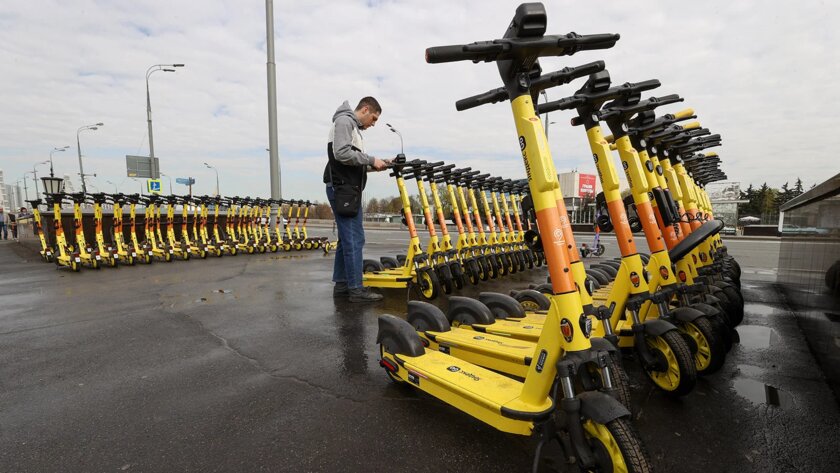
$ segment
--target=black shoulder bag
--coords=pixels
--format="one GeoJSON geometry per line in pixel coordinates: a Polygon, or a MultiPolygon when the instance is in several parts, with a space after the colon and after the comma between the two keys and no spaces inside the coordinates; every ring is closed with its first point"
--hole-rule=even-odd
{"type": "Polygon", "coordinates": [[[354,217],[358,215],[360,209],[361,199],[361,187],[356,185],[345,183],[336,184],[333,180],[332,175],[332,163],[329,163],[330,182],[334,190],[335,208],[336,213],[342,217],[354,217]]]}

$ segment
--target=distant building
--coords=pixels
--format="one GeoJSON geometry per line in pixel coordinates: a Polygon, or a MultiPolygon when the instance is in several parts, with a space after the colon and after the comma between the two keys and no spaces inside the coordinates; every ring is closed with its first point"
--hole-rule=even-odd
{"type": "Polygon", "coordinates": [[[597,193],[601,191],[600,182],[595,174],[589,174],[581,173],[576,170],[557,174],[564,200],[572,223],[590,223],[594,218],[594,207],[592,204],[597,193]]]}
{"type": "Polygon", "coordinates": [[[719,181],[710,183],[705,186],[705,190],[708,195],[712,205],[714,216],[717,219],[724,221],[725,225],[735,228],[738,224],[738,204],[743,203],[747,203],[750,201],[741,199],[740,182],[726,181],[719,181]]]}
{"type": "Polygon", "coordinates": [[[11,200],[7,195],[10,189],[6,186],[5,182],[4,171],[0,168],[0,208],[4,209],[4,211],[8,211],[12,208],[13,204],[10,200],[11,200]]]}

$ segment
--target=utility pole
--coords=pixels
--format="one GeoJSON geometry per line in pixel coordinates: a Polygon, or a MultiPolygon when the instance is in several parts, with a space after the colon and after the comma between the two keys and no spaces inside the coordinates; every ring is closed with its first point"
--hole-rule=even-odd
{"type": "MultiPolygon", "coordinates": [[[[278,202],[282,195],[280,182],[281,174],[279,165],[277,127],[277,103],[275,57],[274,40],[274,27],[273,0],[266,0],[267,75],[268,99],[269,137],[271,199],[278,202]]],[[[275,219],[277,203],[272,203],[271,219],[275,219]]],[[[269,224],[274,225],[273,220],[269,224]]]]}

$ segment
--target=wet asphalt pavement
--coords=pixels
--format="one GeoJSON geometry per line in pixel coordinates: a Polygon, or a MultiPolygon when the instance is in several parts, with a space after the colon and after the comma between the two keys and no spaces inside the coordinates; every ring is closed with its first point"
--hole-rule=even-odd
{"type": "MultiPolygon", "coordinates": [[[[519,472],[528,470],[532,445],[528,440],[503,434],[434,399],[391,383],[378,365],[377,318],[382,313],[405,314],[406,291],[388,291],[382,304],[352,305],[331,298],[332,257],[318,251],[240,256],[69,274],[41,262],[27,248],[0,241],[0,472],[233,471],[519,472]]],[[[743,276],[743,291],[747,304],[740,345],[733,348],[722,371],[700,380],[694,393],[676,401],[661,395],[628,360],[637,410],[636,424],[658,472],[840,472],[840,408],[797,325],[796,318],[778,291],[757,272],[743,276]]],[[[477,295],[478,289],[504,291],[546,279],[542,268],[462,291],[466,295],[477,295]]],[[[368,256],[392,254],[404,248],[395,231],[368,231],[368,256]]],[[[771,259],[757,245],[744,245],[745,260],[771,259]]],[[[730,252],[739,258],[738,245],[730,245],[730,252]]],[[[741,263],[760,271],[764,264],[741,263]]]]}

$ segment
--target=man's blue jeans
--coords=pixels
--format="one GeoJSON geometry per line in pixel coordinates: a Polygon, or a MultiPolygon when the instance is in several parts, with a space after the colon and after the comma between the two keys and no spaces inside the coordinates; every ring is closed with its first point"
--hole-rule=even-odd
{"type": "Polygon", "coordinates": [[[5,222],[1,223],[0,224],[0,233],[2,233],[2,239],[8,239],[8,231],[5,222]]]}
{"type": "Polygon", "coordinates": [[[333,187],[328,185],[326,189],[328,199],[332,208],[335,218],[339,241],[335,254],[334,271],[332,279],[335,283],[346,283],[349,289],[361,288],[363,276],[363,250],[365,243],[365,237],[363,225],[363,213],[361,209],[355,217],[342,217],[336,214],[336,209],[334,191],[333,187]]]}

